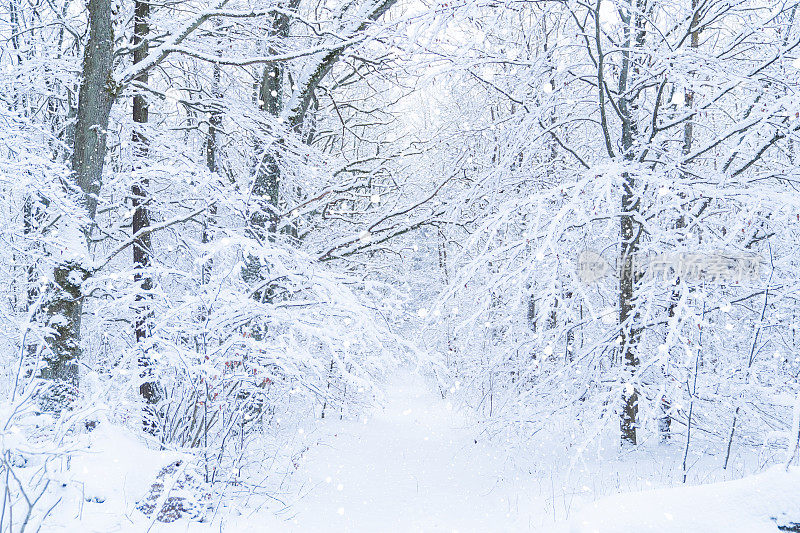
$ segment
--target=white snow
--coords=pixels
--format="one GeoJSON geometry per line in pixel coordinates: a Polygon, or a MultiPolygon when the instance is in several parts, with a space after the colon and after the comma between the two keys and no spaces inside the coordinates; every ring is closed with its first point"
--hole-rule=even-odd
{"type": "Polygon", "coordinates": [[[683,487],[628,494],[620,494],[599,500],[580,511],[571,521],[571,533],[657,533],[728,533],[732,532],[753,533],[776,533],[779,525],[785,525],[789,522],[800,522],[800,470],[794,469],[787,474],[781,467],[775,467],[762,474],[747,477],[743,479],[706,485],[683,487]]]}
{"type": "MultiPolygon", "coordinates": [[[[384,404],[356,420],[339,420],[337,411],[329,411],[325,419],[306,426],[303,441],[309,444],[287,486],[286,505],[226,506],[203,523],[182,519],[168,525],[153,521],[136,509],[136,503],[145,495],[162,467],[182,457],[178,453],[158,451],[120,426],[105,422],[83,437],[85,450],[73,456],[58,517],[41,530],[48,532],[178,532],[209,533],[213,531],[244,532],[455,532],[534,531],[560,533],[647,533],[777,532],[777,525],[800,520],[800,469],[785,473],[780,467],[736,481],[618,494],[604,498],[603,494],[648,487],[656,472],[642,471],[635,455],[601,463],[588,463],[571,473],[559,472],[558,460],[535,473],[511,464],[499,445],[483,439],[473,420],[437,393],[437,387],[408,369],[396,372],[387,387],[384,404]],[[613,478],[612,471],[625,478],[616,485],[598,486],[595,481],[613,478]],[[556,517],[571,515],[569,522],[553,523],[556,517]]],[[[667,463],[676,462],[672,448],[659,448],[667,463]]]]}
{"type": "Polygon", "coordinates": [[[77,454],[72,460],[71,474],[83,485],[85,499],[99,501],[118,500],[126,505],[134,503],[145,495],[159,470],[164,466],[180,457],[177,453],[150,449],[140,440],[122,427],[102,422],[96,429],[87,435],[90,444],[86,452],[77,454]]]}
{"type": "Polygon", "coordinates": [[[86,440],[85,451],[76,453],[71,460],[65,487],[60,496],[63,500],[62,513],[57,519],[46,522],[41,531],[48,532],[82,532],[141,531],[149,522],[135,507],[137,501],[144,497],[162,467],[180,458],[179,454],[151,449],[142,441],[123,427],[103,421],[93,432],[81,436],[86,440]]]}
{"type": "Polygon", "coordinates": [[[511,483],[503,480],[505,471],[502,459],[496,448],[476,438],[475,430],[466,428],[466,420],[419,378],[408,372],[401,372],[388,388],[385,406],[363,420],[350,422],[331,421],[326,428],[332,435],[324,444],[309,451],[297,476],[305,481],[307,493],[293,503],[294,518],[287,524],[289,532],[336,531],[370,532],[387,531],[404,532],[417,531],[529,531],[534,516],[541,513],[542,500],[532,497],[520,497],[525,493],[511,483]]]}

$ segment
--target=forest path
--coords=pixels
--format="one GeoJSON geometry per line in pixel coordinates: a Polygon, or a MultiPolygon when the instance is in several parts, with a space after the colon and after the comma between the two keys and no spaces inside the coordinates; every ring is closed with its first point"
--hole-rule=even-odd
{"type": "Polygon", "coordinates": [[[536,500],[516,482],[502,481],[502,458],[490,445],[475,440],[474,429],[467,428],[463,418],[421,378],[412,374],[401,374],[387,387],[385,404],[363,420],[350,422],[330,421],[324,425],[330,436],[310,450],[296,475],[306,482],[307,493],[290,508],[295,517],[287,523],[289,531],[417,532],[526,531],[548,519],[542,516],[544,503],[536,500]]]}

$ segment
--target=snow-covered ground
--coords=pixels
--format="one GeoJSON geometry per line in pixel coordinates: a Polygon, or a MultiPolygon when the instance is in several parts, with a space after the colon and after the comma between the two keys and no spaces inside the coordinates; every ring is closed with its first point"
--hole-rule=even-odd
{"type": "MultiPolygon", "coordinates": [[[[476,439],[477,429],[446,400],[442,400],[424,380],[410,373],[398,377],[388,388],[385,406],[360,422],[331,421],[320,430],[330,432],[326,443],[310,449],[297,475],[303,482],[307,492],[291,505],[293,515],[285,530],[295,532],[349,531],[354,532],[478,532],[523,531],[587,533],[647,532],[714,533],[777,531],[777,525],[800,521],[800,472],[785,473],[777,467],[765,473],[740,480],[692,486],[618,494],[594,500],[600,494],[665,485],[678,476],[647,452],[595,465],[558,472],[544,478],[510,468],[503,452],[495,445],[476,439]],[[607,483],[602,488],[590,480],[602,480],[607,483]],[[557,520],[571,514],[570,520],[557,520]]],[[[679,463],[679,447],[658,446],[657,452],[675,468],[679,463]]],[[[704,464],[700,466],[708,480],[723,475],[704,464]]]]}
{"type": "MultiPolygon", "coordinates": [[[[308,448],[300,457],[282,503],[250,501],[251,507],[231,505],[208,517],[205,523],[182,520],[166,525],[145,516],[135,507],[146,494],[161,467],[182,459],[178,454],[150,450],[133,435],[107,423],[86,435],[89,452],[75,455],[60,506],[44,531],[55,532],[81,531],[246,532],[480,532],[525,531],[590,533],[639,532],[775,532],[778,525],[800,520],[800,473],[774,469],[758,476],[702,486],[631,492],[675,484],[675,475],[666,464],[677,464],[677,448],[658,447],[658,460],[646,451],[639,455],[600,460],[568,468],[557,461],[534,473],[513,465],[499,445],[481,439],[470,419],[437,394],[433,386],[411,372],[401,372],[387,385],[384,404],[359,420],[344,421],[333,415],[301,431],[308,448]]],[[[705,467],[706,480],[719,479],[718,474],[705,467]]]]}
{"type": "Polygon", "coordinates": [[[536,498],[526,497],[518,479],[504,480],[504,460],[494,447],[475,438],[475,432],[447,401],[440,399],[420,378],[407,374],[388,389],[385,406],[359,422],[332,422],[327,429],[334,432],[327,443],[310,451],[298,475],[305,480],[308,493],[294,502],[290,531],[515,531],[528,530],[541,522],[544,502],[536,498]]]}
{"type": "Polygon", "coordinates": [[[775,533],[780,527],[785,531],[800,531],[800,472],[794,469],[788,473],[781,467],[774,467],[765,473],[747,477],[743,479],[700,486],[693,486],[617,495],[599,500],[580,511],[572,520],[572,531],[576,533],[626,533],[634,531],[638,533],[727,533],[731,532],[754,533],[775,533]]]}

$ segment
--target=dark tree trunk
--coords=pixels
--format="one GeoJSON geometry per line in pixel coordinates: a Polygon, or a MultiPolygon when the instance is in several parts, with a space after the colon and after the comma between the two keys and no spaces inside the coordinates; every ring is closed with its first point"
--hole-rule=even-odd
{"type": "MultiPolygon", "coordinates": [[[[635,264],[634,257],[638,249],[639,236],[641,229],[632,214],[623,214],[620,221],[621,243],[620,265],[621,263],[619,299],[620,348],[628,379],[623,395],[623,405],[620,421],[621,439],[623,443],[637,444],[636,423],[638,408],[638,392],[633,382],[635,373],[639,365],[637,350],[641,335],[641,329],[637,322],[639,318],[636,313],[635,290],[639,277],[635,264]]],[[[629,174],[624,174],[622,209],[623,213],[635,212],[638,204],[633,193],[635,182],[629,174]]]]}
{"type": "MultiPolygon", "coordinates": [[[[280,188],[280,170],[276,150],[273,148],[267,151],[260,163],[254,180],[253,193],[259,203],[253,211],[251,218],[251,225],[260,238],[274,239],[278,226],[278,211],[280,188]]],[[[261,109],[274,117],[278,117],[282,108],[283,67],[277,64],[265,67],[260,92],[261,109]]]]}
{"type": "Polygon", "coordinates": [[[98,199],[102,184],[102,173],[106,151],[107,131],[111,108],[119,89],[115,84],[112,75],[113,43],[111,0],[88,0],[89,18],[89,38],[86,46],[83,63],[83,78],[80,88],[72,164],[75,180],[83,195],[83,206],[86,210],[89,220],[84,229],[86,236],[90,233],[97,209],[98,199]]]}
{"type": "MultiPolygon", "coordinates": [[[[214,102],[213,109],[209,121],[208,136],[206,142],[206,161],[208,170],[213,174],[218,173],[218,142],[217,135],[222,123],[222,115],[219,108],[220,90],[221,68],[219,64],[215,63],[213,67],[213,78],[212,95],[217,101],[214,102]]],[[[202,243],[210,243],[211,237],[209,230],[209,225],[213,224],[216,211],[216,206],[212,205],[209,210],[209,216],[204,225],[202,236],[202,243]]],[[[202,265],[201,282],[203,285],[207,284],[210,280],[213,262],[209,259],[202,265]]]]}
{"type": "Polygon", "coordinates": [[[82,300],[81,284],[88,278],[89,272],[78,263],[68,262],[57,267],[54,272],[54,279],[50,289],[51,293],[45,310],[48,318],[47,325],[50,331],[47,337],[49,351],[44,358],[44,365],[40,372],[40,377],[49,381],[49,388],[42,397],[41,407],[46,411],[57,413],[69,408],[76,397],[79,378],[78,366],[81,353],[79,331],[81,322],[82,300]]]}
{"type": "MultiPolygon", "coordinates": [[[[636,374],[639,366],[638,349],[642,333],[635,292],[641,276],[635,261],[639,247],[642,230],[641,223],[637,220],[640,215],[641,203],[637,193],[635,177],[626,171],[623,175],[621,206],[620,229],[621,244],[620,251],[619,312],[620,348],[627,381],[624,388],[622,410],[620,414],[621,443],[635,445],[637,441],[638,391],[635,384],[636,374]]],[[[631,78],[635,81],[641,59],[635,55],[644,44],[643,14],[646,7],[646,0],[630,0],[621,14],[625,28],[625,42],[618,91],[621,96],[618,105],[622,121],[621,146],[625,161],[632,162],[636,159],[635,145],[638,135],[638,105],[635,97],[628,97],[631,78]]]]}
{"type": "MultiPolygon", "coordinates": [[[[143,293],[152,289],[152,280],[142,271],[150,266],[151,238],[149,233],[133,239],[133,258],[135,273],[135,282],[140,285],[143,293]]],[[[149,3],[144,1],[136,1],[135,9],[133,44],[136,48],[134,52],[134,62],[138,63],[146,57],[149,51],[146,36],[149,32],[149,3]]],[[[132,227],[133,235],[150,226],[150,217],[147,205],[149,180],[142,176],[132,187],[132,199],[134,211],[132,227]]],[[[137,124],[148,124],[148,102],[142,94],[136,94],[133,99],[133,121],[137,124]]],[[[137,161],[144,159],[148,153],[148,140],[141,130],[135,129],[133,133],[134,154],[137,161]]],[[[140,341],[148,336],[147,311],[146,305],[142,305],[135,326],[136,340],[140,341]]],[[[137,77],[136,81],[147,84],[149,75],[145,72],[137,77]]],[[[138,302],[144,300],[147,296],[139,293],[136,298],[138,302]]]]}
{"type": "MultiPolygon", "coordinates": [[[[88,256],[88,241],[95,218],[102,181],[102,173],[106,149],[106,134],[111,108],[118,89],[114,84],[112,76],[113,42],[111,0],[88,0],[89,34],[84,55],[72,160],[73,178],[81,194],[80,203],[88,218],[81,229],[85,241],[75,244],[84,250],[84,256],[88,256]]],[[[43,405],[47,410],[58,411],[67,407],[77,391],[78,379],[78,362],[81,356],[80,339],[80,327],[83,298],[81,286],[91,273],[79,260],[70,259],[63,262],[54,269],[54,279],[49,300],[45,305],[47,323],[53,332],[48,336],[49,351],[45,356],[45,364],[40,377],[50,380],[52,387],[45,395],[43,405]]]]}
{"type": "MultiPolygon", "coordinates": [[[[145,272],[151,265],[152,242],[150,232],[133,239],[133,255],[134,281],[139,287],[136,297],[137,305],[134,329],[137,344],[149,337],[150,321],[152,317],[151,311],[147,301],[153,286],[152,278],[145,272]]],[[[149,43],[147,39],[149,32],[150,5],[148,1],[136,0],[134,8],[134,21],[133,44],[135,48],[133,56],[134,64],[143,61],[149,53],[149,43]]],[[[149,180],[142,175],[132,186],[131,191],[133,209],[132,234],[136,235],[150,226],[149,199],[149,180]]],[[[139,364],[144,381],[140,384],[140,393],[147,404],[156,404],[159,398],[157,382],[152,379],[151,370],[152,362],[146,349],[142,347],[139,359],[139,364]]],[[[144,132],[137,126],[132,135],[135,164],[141,167],[141,162],[148,156],[148,140],[144,132]]],[[[147,124],[149,119],[148,102],[142,93],[133,96],[133,120],[135,124],[147,124]]],[[[155,423],[152,417],[151,409],[146,409],[144,427],[151,432],[155,432],[155,423]]],[[[134,80],[144,84],[148,84],[148,74],[146,70],[134,80]]]]}
{"type": "MultiPolygon", "coordinates": [[[[274,240],[278,232],[281,171],[277,154],[280,144],[279,140],[267,149],[257,162],[252,187],[252,196],[254,203],[251,209],[249,224],[253,237],[262,242],[274,240]]],[[[283,65],[278,63],[269,65],[264,68],[258,94],[260,109],[273,117],[279,117],[283,108],[283,90],[284,70],[283,65]]],[[[249,257],[242,272],[243,279],[250,284],[260,284],[265,278],[265,273],[259,259],[255,257],[249,257]]],[[[287,38],[289,30],[289,17],[283,14],[276,14],[271,30],[272,37],[287,38]]],[[[268,301],[272,294],[268,288],[254,292],[254,297],[259,300],[268,301]]],[[[275,54],[279,51],[270,47],[269,54],[275,54]]],[[[261,152],[261,144],[257,142],[256,151],[261,152]]]]}

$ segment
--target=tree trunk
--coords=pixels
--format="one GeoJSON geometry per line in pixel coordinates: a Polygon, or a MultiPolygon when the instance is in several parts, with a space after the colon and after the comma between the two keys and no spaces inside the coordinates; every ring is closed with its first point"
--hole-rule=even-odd
{"type": "MultiPolygon", "coordinates": [[[[251,219],[251,224],[261,238],[265,236],[270,239],[274,239],[278,226],[278,208],[280,188],[280,170],[276,151],[274,148],[267,151],[259,166],[254,180],[253,195],[258,198],[259,204],[253,212],[251,219]]],[[[273,117],[278,117],[282,108],[282,95],[284,74],[282,65],[275,64],[264,68],[259,98],[261,102],[261,109],[273,117]]]]}
{"type": "Polygon", "coordinates": [[[43,395],[41,406],[45,411],[56,413],[69,408],[77,396],[77,390],[79,379],[78,365],[81,354],[79,330],[81,322],[82,300],[81,284],[88,278],[89,272],[77,262],[67,262],[54,269],[54,278],[51,288],[52,293],[49,298],[45,309],[48,319],[47,327],[51,330],[47,337],[49,352],[45,356],[44,365],[40,372],[40,378],[50,381],[49,388],[43,395]]]}
{"type": "MultiPolygon", "coordinates": [[[[218,173],[218,142],[217,135],[222,123],[222,115],[219,109],[219,99],[221,99],[220,89],[221,69],[219,63],[215,63],[213,67],[213,78],[212,95],[217,101],[214,102],[213,109],[209,120],[208,135],[206,142],[206,161],[208,170],[213,174],[218,173]]],[[[203,228],[202,241],[204,244],[210,242],[211,238],[208,228],[209,224],[213,224],[216,211],[216,206],[212,205],[209,210],[209,216],[205,223],[203,228]]],[[[201,282],[204,286],[209,282],[211,277],[212,263],[211,258],[202,265],[201,282]]]]}
{"type": "MultiPolygon", "coordinates": [[[[661,417],[659,421],[659,431],[662,441],[670,440],[671,416],[671,402],[665,393],[661,400],[661,417]]],[[[692,49],[697,49],[699,45],[699,0],[690,0],[693,13],[690,29],[691,33],[690,45],[692,49]]],[[[691,152],[694,138],[693,131],[693,119],[689,118],[684,125],[684,141],[682,151],[683,155],[687,157],[691,152]]],[[[675,287],[672,292],[668,309],[668,318],[674,318],[680,297],[680,278],[677,278],[675,287]]],[[[684,95],[684,105],[687,110],[693,108],[694,94],[693,89],[686,89],[684,95]]],[[[686,216],[681,214],[675,224],[676,229],[680,232],[686,227],[686,216]]],[[[678,243],[684,242],[684,237],[678,234],[678,243]]],[[[669,380],[669,373],[665,372],[665,379],[669,380]]]]}
{"type": "MultiPolygon", "coordinates": [[[[280,144],[279,140],[263,154],[257,162],[252,190],[254,202],[249,221],[250,230],[255,238],[262,242],[274,240],[277,234],[279,219],[279,202],[281,173],[277,153],[280,144]]],[[[280,116],[283,106],[283,94],[284,69],[282,64],[276,63],[264,67],[258,95],[261,110],[276,118],[280,116]]],[[[249,257],[242,272],[243,279],[250,284],[257,284],[264,280],[264,273],[258,257],[249,257]]],[[[289,31],[289,18],[284,14],[277,14],[273,20],[271,35],[286,39],[289,31]]],[[[254,293],[256,299],[264,301],[269,300],[271,292],[268,287],[254,293]]],[[[270,48],[269,54],[278,54],[277,50],[270,48]]],[[[255,148],[260,152],[260,142],[255,148]]]]}
{"type": "MultiPolygon", "coordinates": [[[[149,336],[149,323],[151,312],[147,301],[149,297],[147,293],[153,289],[152,278],[143,271],[151,265],[152,242],[150,233],[133,238],[133,253],[134,281],[139,287],[136,296],[137,304],[135,326],[135,337],[138,344],[149,336]]],[[[148,1],[136,0],[134,8],[134,21],[133,44],[135,48],[133,56],[134,64],[143,61],[149,53],[149,43],[147,39],[149,28],[150,5],[148,1]]],[[[150,226],[150,217],[148,203],[150,199],[148,194],[149,182],[148,177],[140,176],[137,182],[132,185],[131,192],[133,209],[132,234],[135,235],[150,226]]],[[[151,405],[157,403],[159,398],[157,383],[151,379],[151,370],[152,362],[145,348],[141,348],[138,362],[143,380],[140,386],[140,393],[146,403],[151,405]]],[[[141,169],[142,162],[148,155],[148,140],[141,130],[135,129],[132,136],[135,164],[141,169]]],[[[133,120],[135,124],[147,124],[149,119],[148,103],[143,94],[136,94],[133,98],[133,120]]],[[[155,432],[156,424],[152,417],[152,409],[146,408],[144,428],[151,433],[155,432]]],[[[146,70],[135,79],[144,84],[148,84],[148,74],[146,70]]]]}
{"type": "MultiPolygon", "coordinates": [[[[642,331],[639,321],[635,291],[641,275],[637,268],[635,259],[638,251],[642,228],[637,219],[640,215],[640,201],[635,190],[635,177],[626,171],[623,175],[621,206],[620,231],[621,240],[620,255],[619,309],[620,347],[627,381],[624,386],[622,410],[620,416],[621,443],[635,445],[637,438],[638,391],[634,383],[636,372],[639,366],[638,347],[642,331]]],[[[625,26],[625,42],[618,91],[621,96],[618,105],[622,120],[621,145],[625,161],[632,162],[637,158],[634,147],[638,132],[636,100],[626,96],[632,76],[638,73],[639,58],[631,56],[631,45],[635,38],[634,52],[644,44],[644,33],[642,17],[646,0],[630,0],[621,13],[625,26]]]]}
{"type": "Polygon", "coordinates": [[[96,214],[98,199],[102,184],[102,173],[106,151],[107,131],[110,111],[119,88],[115,85],[112,76],[113,42],[111,0],[88,0],[89,18],[89,37],[85,51],[82,70],[83,78],[80,88],[72,164],[75,181],[83,194],[82,203],[89,217],[84,229],[85,236],[89,235],[96,214]]]}
{"type": "Polygon", "coordinates": [[[85,212],[82,226],[74,232],[75,256],[66,258],[55,267],[50,297],[45,306],[47,324],[52,331],[47,338],[50,350],[45,356],[45,365],[41,372],[41,377],[51,381],[51,387],[43,399],[43,408],[56,412],[68,407],[76,395],[78,382],[78,362],[81,356],[80,331],[83,298],[81,286],[91,273],[84,261],[88,259],[88,241],[97,210],[98,198],[102,183],[102,173],[106,149],[106,136],[110,112],[117,90],[112,81],[113,42],[111,0],[88,0],[89,35],[84,55],[72,160],[73,178],[81,194],[80,203],[85,212]]]}

